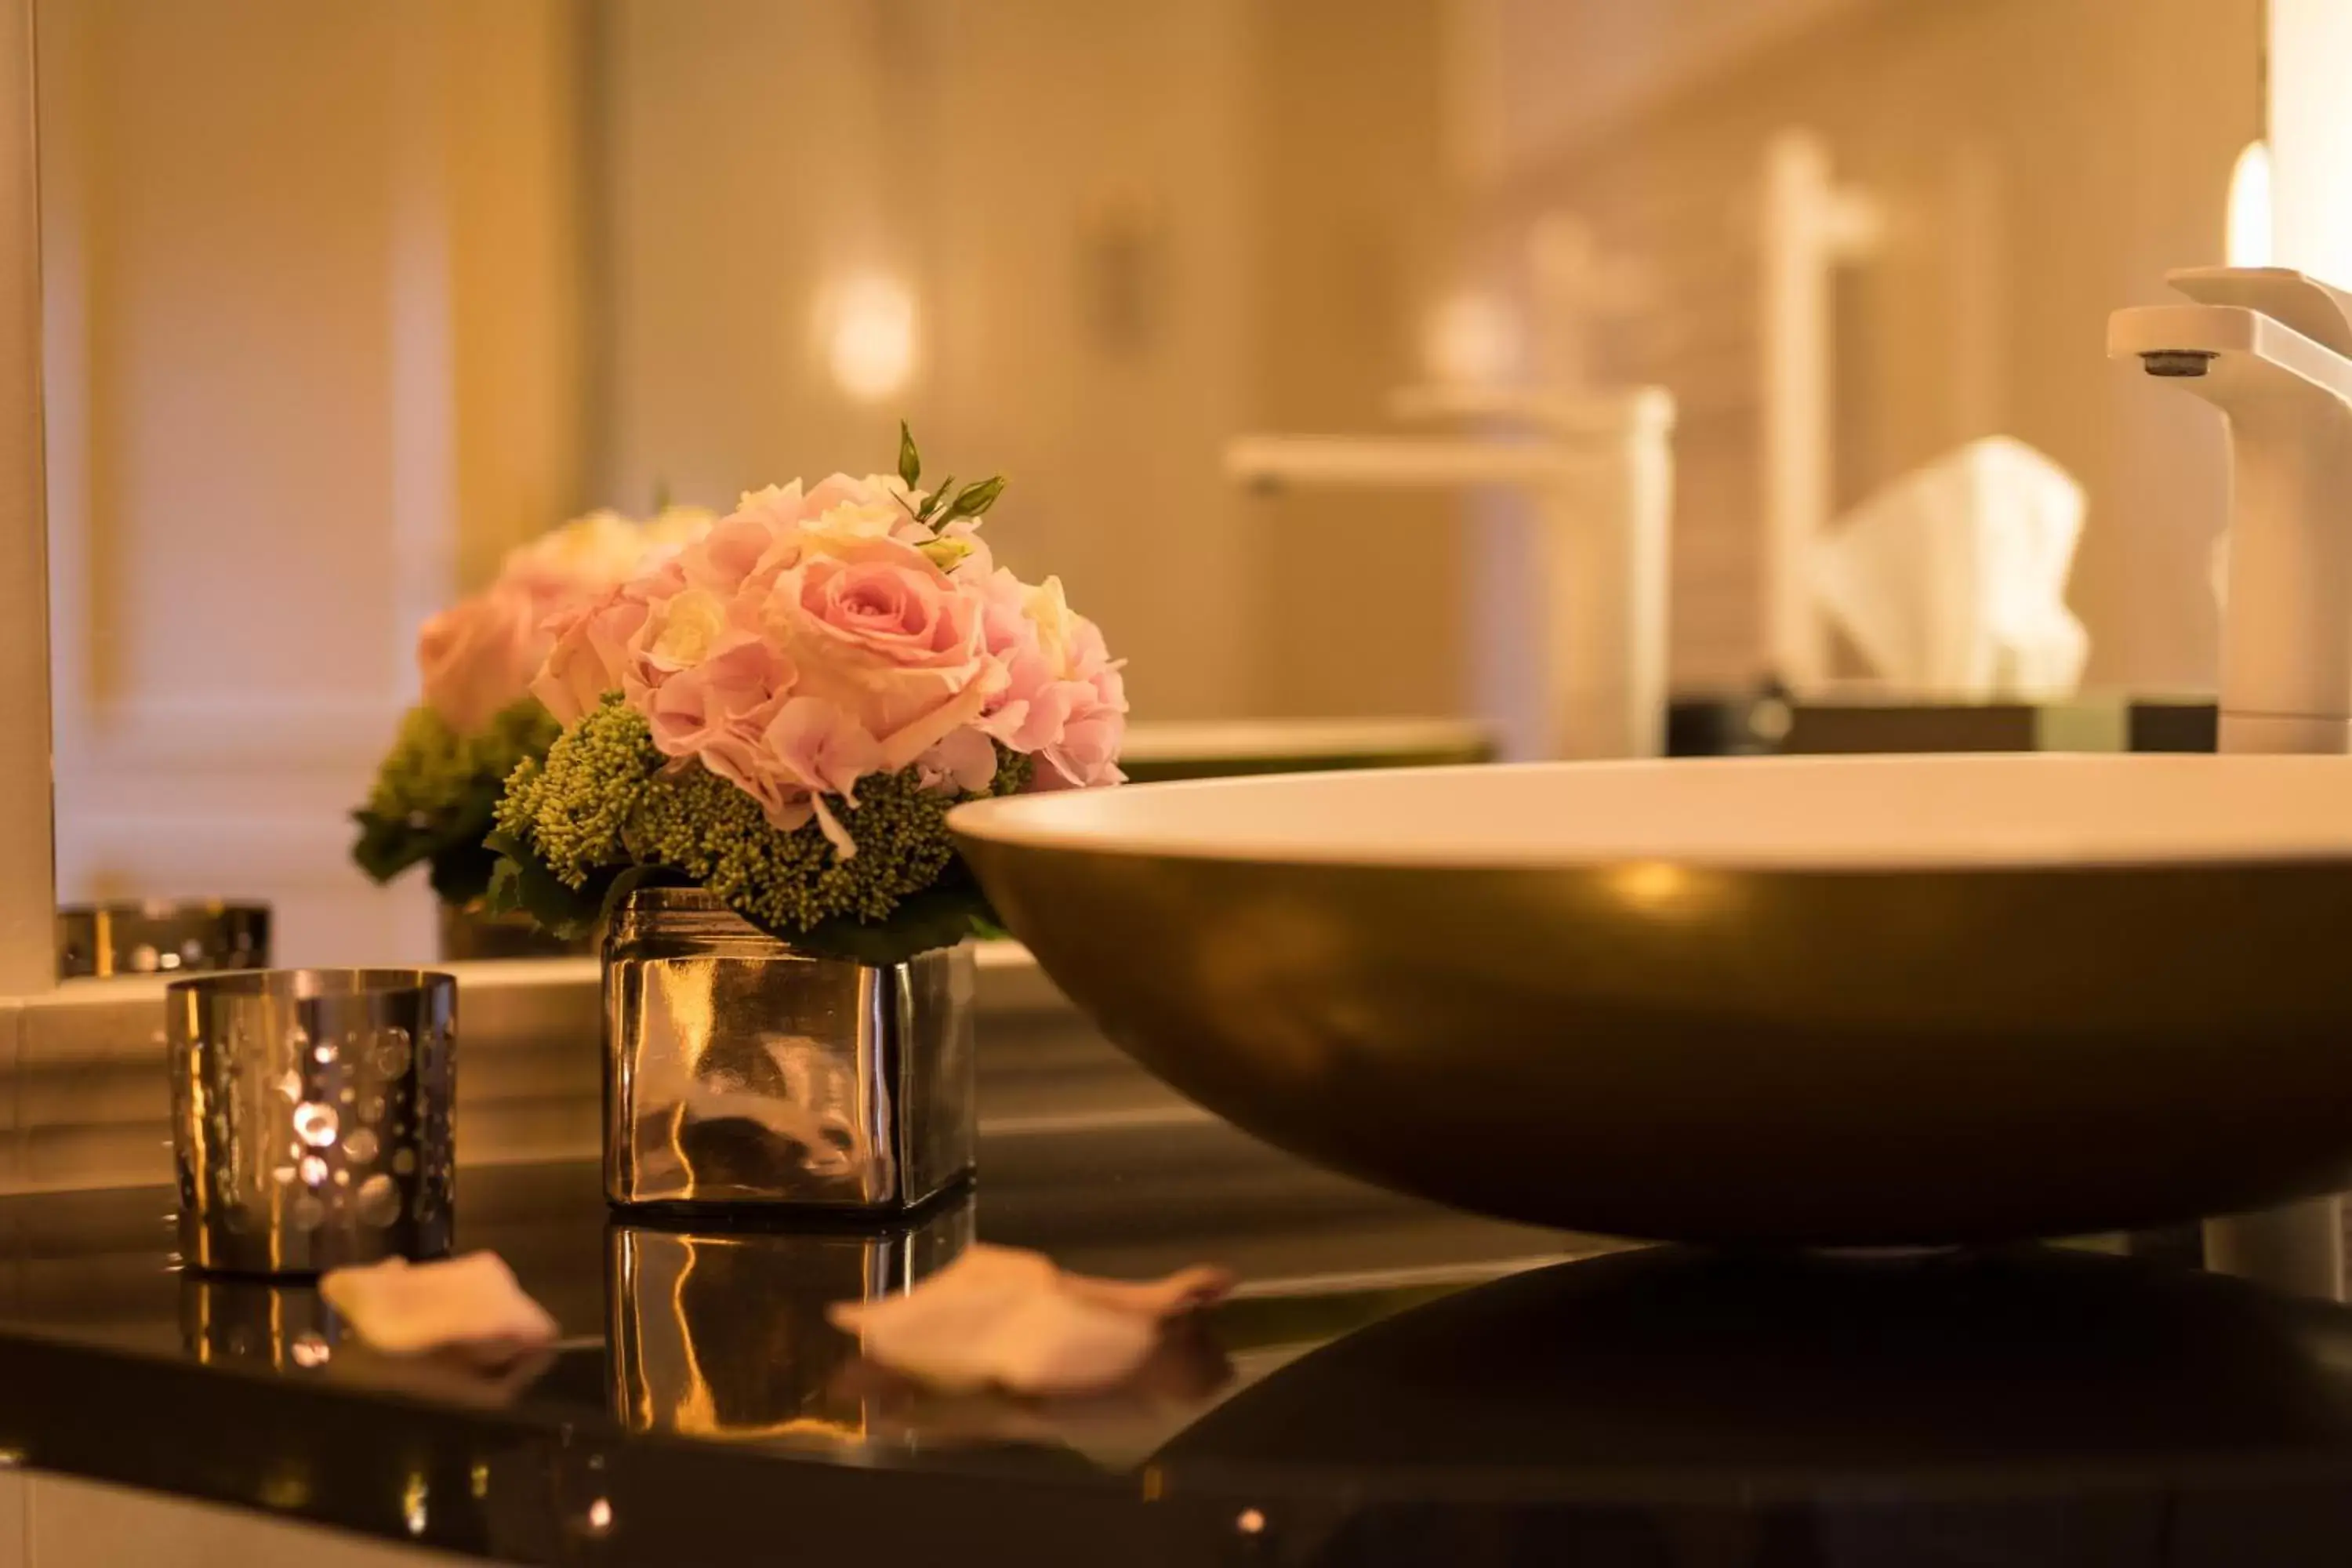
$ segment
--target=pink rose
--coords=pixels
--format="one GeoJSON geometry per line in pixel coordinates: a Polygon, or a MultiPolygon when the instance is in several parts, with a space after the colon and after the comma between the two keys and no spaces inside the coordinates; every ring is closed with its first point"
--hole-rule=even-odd
{"type": "Polygon", "coordinates": [[[458,735],[473,735],[485,731],[499,712],[522,696],[550,644],[541,629],[542,607],[524,588],[502,584],[466,600],[427,621],[420,631],[416,650],[425,702],[458,735]]]}
{"type": "Polygon", "coordinates": [[[576,520],[509,552],[492,586],[428,622],[419,637],[418,658],[426,702],[460,733],[478,733],[499,710],[546,686],[555,696],[541,698],[564,722],[575,718],[611,687],[599,683],[611,674],[608,624],[583,625],[580,618],[593,607],[610,609],[618,587],[704,536],[712,527],[708,513],[675,507],[645,525],[604,510],[576,520]],[[553,678],[546,676],[545,665],[563,631],[576,632],[553,678]]]}
{"type": "Polygon", "coordinates": [[[768,518],[751,511],[738,511],[715,525],[707,537],[679,556],[678,585],[698,587],[731,596],[757,569],[774,544],[780,529],[768,518]]]}
{"type": "Polygon", "coordinates": [[[593,710],[607,692],[621,689],[630,643],[648,616],[648,605],[625,586],[611,590],[599,600],[577,608],[549,624],[554,640],[529,689],[561,723],[569,725],[593,710]]]}
{"type": "Polygon", "coordinates": [[[771,638],[790,654],[801,677],[795,693],[830,700],[879,744],[878,768],[894,772],[907,767],[954,731],[975,721],[1002,678],[982,644],[982,605],[911,545],[885,537],[845,542],[838,554],[814,555],[780,575],[762,605],[762,626],[771,638]]]}

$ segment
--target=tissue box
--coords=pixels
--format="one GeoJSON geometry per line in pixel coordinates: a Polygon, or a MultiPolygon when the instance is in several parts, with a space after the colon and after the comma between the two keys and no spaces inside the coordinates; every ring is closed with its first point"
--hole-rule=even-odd
{"type": "Polygon", "coordinates": [[[1671,756],[1989,752],[2210,752],[2216,748],[2217,708],[2211,699],[2111,696],[2044,702],[1908,702],[1897,700],[1831,700],[1797,702],[1766,694],[1678,698],[1670,710],[1666,746],[1671,756]]]}

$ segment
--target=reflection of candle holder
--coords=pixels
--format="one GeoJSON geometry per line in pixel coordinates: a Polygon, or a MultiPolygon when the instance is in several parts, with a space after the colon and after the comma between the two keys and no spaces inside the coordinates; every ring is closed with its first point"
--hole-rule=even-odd
{"type": "Polygon", "coordinates": [[[861,1227],[679,1229],[615,1222],[608,1230],[608,1289],[615,1415],[633,1430],[670,1432],[730,1440],[859,1442],[871,1431],[867,1397],[836,1375],[857,1355],[857,1342],[828,1323],[825,1309],[838,1301],[871,1300],[904,1290],[953,1259],[972,1239],[974,1204],[965,1192],[923,1218],[861,1227]]]}
{"type": "Polygon", "coordinates": [[[329,1361],[339,1332],[331,1311],[313,1286],[261,1279],[215,1277],[191,1272],[182,1277],[180,1309],[183,1341],[186,1351],[204,1364],[236,1364],[285,1370],[315,1368],[329,1361]]]}
{"type": "Polygon", "coordinates": [[[58,910],[57,933],[59,978],[156,973],[265,969],[270,964],[270,910],[268,905],[211,901],[131,901],[66,905],[58,910]]]}

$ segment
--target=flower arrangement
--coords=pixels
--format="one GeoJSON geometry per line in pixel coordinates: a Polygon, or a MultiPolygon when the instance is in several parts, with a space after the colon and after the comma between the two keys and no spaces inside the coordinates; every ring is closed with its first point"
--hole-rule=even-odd
{"type": "Polygon", "coordinates": [[[695,885],[715,893],[752,923],[809,954],[885,964],[991,928],[991,917],[944,825],[952,805],[995,794],[1117,784],[1127,707],[1120,670],[1094,624],[1069,608],[1057,578],[1031,585],[995,563],[979,531],[1004,481],[920,489],[920,456],[902,424],[897,472],[758,490],[685,548],[555,620],[552,645],[530,688],[562,730],[543,756],[517,765],[495,810],[493,910],[522,909],[560,934],[583,930],[625,892],[646,884],[695,885]]]}
{"type": "Polygon", "coordinates": [[[520,762],[544,755],[561,728],[528,688],[555,641],[550,622],[600,596],[709,531],[711,512],[677,506],[643,523],[604,510],[571,521],[508,554],[494,583],[425,623],[416,645],[423,700],[404,716],[363,806],[352,815],[361,830],[352,854],[361,868],[381,884],[420,863],[429,863],[431,886],[449,904],[470,904],[485,895],[496,857],[484,843],[504,780],[520,762]]]}

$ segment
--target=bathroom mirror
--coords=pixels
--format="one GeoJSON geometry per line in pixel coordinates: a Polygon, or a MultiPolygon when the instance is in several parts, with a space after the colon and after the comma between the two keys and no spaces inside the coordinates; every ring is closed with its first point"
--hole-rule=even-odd
{"type": "Polygon", "coordinates": [[[434,903],[417,876],[380,890],[352,868],[349,817],[416,690],[416,627],[539,531],[597,506],[644,514],[664,497],[715,507],[774,479],[887,467],[902,415],[940,471],[1012,477],[989,531],[1007,558],[1052,563],[1127,658],[1138,722],[1434,714],[1510,728],[1533,647],[1525,498],[1509,482],[1251,489],[1228,470],[1229,444],[1249,434],[1403,431],[1398,389],[1433,385],[1571,398],[1655,386],[1673,399],[1662,670],[1675,692],[1742,691],[1776,674],[1773,552],[1977,438],[2013,437],[2075,480],[2087,500],[2067,602],[2089,637],[2089,684],[2159,693],[2210,684],[2215,610],[2206,563],[2224,485],[2219,428],[2187,399],[2149,395],[2100,351],[2110,308],[2160,298],[2167,267],[2260,258],[2264,242],[2261,0],[37,0],[59,896],[264,899],[282,963],[413,963],[435,953],[434,903]]]}

